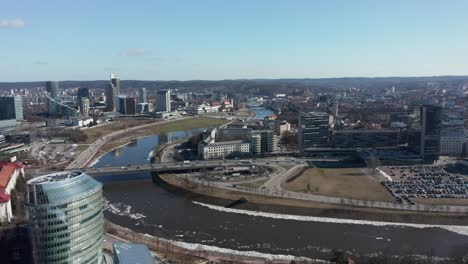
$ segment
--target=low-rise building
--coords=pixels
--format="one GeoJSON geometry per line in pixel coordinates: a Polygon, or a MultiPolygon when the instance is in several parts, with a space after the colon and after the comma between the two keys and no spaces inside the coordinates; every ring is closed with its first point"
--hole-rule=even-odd
{"type": "Polygon", "coordinates": [[[198,154],[199,158],[205,160],[210,159],[214,159],[238,157],[247,157],[251,156],[251,144],[250,140],[251,134],[251,129],[243,128],[236,128],[231,131],[228,129],[213,129],[198,145],[198,154]],[[247,136],[242,136],[245,134],[247,136]]]}
{"type": "Polygon", "coordinates": [[[6,163],[0,163],[0,223],[5,222],[9,222],[12,220],[13,216],[11,204],[11,191],[15,188],[18,177],[23,177],[24,173],[24,167],[21,163],[17,162],[10,162],[6,163]]]}
{"type": "Polygon", "coordinates": [[[154,258],[151,254],[147,246],[143,244],[136,244],[130,243],[114,242],[113,246],[114,260],[114,264],[153,264],[157,263],[154,258]]]}

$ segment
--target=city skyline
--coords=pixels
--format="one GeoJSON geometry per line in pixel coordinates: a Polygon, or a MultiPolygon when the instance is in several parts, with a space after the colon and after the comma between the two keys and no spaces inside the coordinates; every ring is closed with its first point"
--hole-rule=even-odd
{"type": "Polygon", "coordinates": [[[208,80],[274,78],[314,78],[467,75],[468,67],[462,63],[468,58],[468,52],[463,45],[468,39],[465,32],[468,19],[464,14],[468,3],[453,1],[449,4],[436,1],[389,1],[374,3],[367,1],[327,1],[317,2],[297,1],[285,3],[266,1],[223,3],[217,1],[193,2],[185,1],[165,2],[165,1],[121,3],[107,1],[93,2],[21,2],[7,1],[0,12],[0,35],[4,40],[0,45],[0,58],[7,63],[0,64],[0,81],[82,80],[101,80],[112,71],[120,74],[124,80],[208,80]]]}

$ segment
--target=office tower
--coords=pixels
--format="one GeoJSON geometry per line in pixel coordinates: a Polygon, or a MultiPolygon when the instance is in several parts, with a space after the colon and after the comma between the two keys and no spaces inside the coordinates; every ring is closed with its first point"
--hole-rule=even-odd
{"type": "Polygon", "coordinates": [[[35,263],[102,263],[103,216],[102,211],[102,185],[98,182],[81,171],[66,171],[33,178],[27,182],[27,191],[26,210],[28,225],[35,263]]]}
{"type": "Polygon", "coordinates": [[[136,113],[136,98],[131,96],[123,95],[122,95],[118,97],[119,111],[121,114],[128,115],[135,115],[136,113]]]}
{"type": "Polygon", "coordinates": [[[112,84],[115,88],[115,96],[121,95],[120,94],[120,80],[119,76],[118,76],[115,74],[111,73],[110,78],[110,80],[112,84]]]}
{"type": "Polygon", "coordinates": [[[81,105],[81,99],[84,98],[90,98],[90,95],[89,88],[85,87],[80,87],[79,89],[78,87],[77,96],[78,105],[81,105]]]}
{"type": "Polygon", "coordinates": [[[117,97],[115,90],[116,90],[113,84],[112,83],[108,83],[105,88],[106,106],[106,111],[112,112],[116,111],[116,95],[117,97]]]}
{"type": "Polygon", "coordinates": [[[146,88],[142,87],[141,89],[140,87],[139,94],[139,103],[148,103],[147,91],[146,88]]]}
{"type": "Polygon", "coordinates": [[[156,112],[171,112],[171,107],[170,90],[161,90],[157,92],[156,105],[156,112]]]}
{"type": "Polygon", "coordinates": [[[22,98],[19,96],[8,96],[6,97],[0,97],[0,120],[14,119],[17,120],[23,120],[23,113],[22,98]]]}
{"type": "Polygon", "coordinates": [[[439,159],[440,152],[441,124],[441,107],[433,105],[421,105],[417,110],[413,126],[408,133],[408,144],[410,149],[418,153],[425,162],[433,163],[435,161],[439,159]]]}
{"type": "Polygon", "coordinates": [[[16,129],[16,125],[18,120],[23,120],[23,113],[22,98],[19,96],[10,96],[6,97],[0,97],[0,134],[5,134],[14,133],[16,129]]]}
{"type": "Polygon", "coordinates": [[[85,98],[81,98],[80,103],[80,113],[83,117],[87,117],[89,116],[90,100],[88,98],[84,97],[85,98]]]}
{"type": "Polygon", "coordinates": [[[298,136],[299,148],[301,152],[309,148],[321,148],[329,146],[329,126],[330,118],[328,113],[324,112],[311,112],[307,113],[301,112],[299,118],[299,131],[298,136]]]}
{"type": "Polygon", "coordinates": [[[58,103],[60,101],[59,94],[59,86],[57,81],[47,81],[46,84],[46,90],[48,94],[49,99],[48,100],[48,114],[51,115],[57,115],[60,110],[58,103]]]}

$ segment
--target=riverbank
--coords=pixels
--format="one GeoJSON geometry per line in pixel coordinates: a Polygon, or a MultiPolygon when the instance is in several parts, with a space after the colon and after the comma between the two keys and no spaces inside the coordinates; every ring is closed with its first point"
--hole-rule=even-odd
{"type": "Polygon", "coordinates": [[[191,193],[199,195],[191,195],[195,201],[222,206],[227,205],[226,200],[231,201],[235,201],[245,197],[249,202],[239,205],[236,209],[241,209],[274,213],[336,218],[404,223],[440,225],[465,225],[468,221],[468,215],[461,213],[443,213],[395,210],[346,206],[314,202],[284,198],[272,197],[242,192],[238,192],[216,188],[212,186],[203,185],[183,179],[174,175],[167,174],[158,176],[168,185],[184,191],[184,193],[191,193]]]}
{"type": "Polygon", "coordinates": [[[159,134],[164,134],[177,131],[181,131],[190,129],[194,129],[207,127],[218,126],[226,123],[229,121],[225,120],[212,118],[203,117],[201,118],[194,118],[179,120],[171,121],[173,122],[161,123],[147,124],[143,127],[132,131],[127,133],[123,133],[120,137],[112,139],[108,142],[102,145],[93,157],[89,159],[86,165],[93,164],[101,157],[108,152],[119,148],[126,145],[132,140],[142,137],[159,134]]]}
{"type": "Polygon", "coordinates": [[[306,263],[310,264],[319,263],[329,263],[328,261],[318,260],[291,256],[266,254],[253,251],[240,251],[227,249],[216,247],[170,240],[136,232],[124,227],[117,225],[106,220],[105,225],[106,232],[110,234],[134,243],[142,243],[148,246],[149,249],[157,253],[159,258],[167,259],[172,263],[182,264],[191,263],[204,263],[208,261],[215,263],[236,263],[259,264],[269,263],[273,264],[306,263]]]}

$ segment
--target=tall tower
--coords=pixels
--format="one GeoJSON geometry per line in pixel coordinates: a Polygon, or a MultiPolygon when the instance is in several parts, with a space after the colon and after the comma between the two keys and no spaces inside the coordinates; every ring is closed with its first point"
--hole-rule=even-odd
{"type": "Polygon", "coordinates": [[[439,159],[440,152],[441,110],[441,106],[429,105],[420,106],[413,122],[413,128],[408,133],[408,142],[409,148],[419,154],[424,161],[430,163],[439,159]]]}
{"type": "Polygon", "coordinates": [[[81,171],[66,171],[38,177],[27,181],[27,190],[26,211],[30,236],[33,252],[34,263],[102,263],[103,214],[102,209],[102,185],[98,182],[81,171]]]}
{"type": "Polygon", "coordinates": [[[171,107],[170,90],[159,90],[157,93],[156,108],[156,112],[171,112],[171,107]]]}
{"type": "Polygon", "coordinates": [[[106,111],[112,112],[116,111],[116,89],[112,83],[108,83],[105,88],[106,106],[106,111]]]}
{"type": "Polygon", "coordinates": [[[313,112],[305,113],[303,112],[299,114],[299,128],[298,139],[299,147],[302,154],[307,148],[321,148],[329,146],[329,137],[330,117],[328,113],[324,112],[313,112]]]}
{"type": "Polygon", "coordinates": [[[139,91],[139,103],[148,103],[147,90],[146,88],[142,87],[141,87],[139,91]]]}
{"type": "Polygon", "coordinates": [[[60,101],[59,94],[59,85],[57,81],[47,81],[46,84],[46,91],[47,91],[50,98],[48,101],[48,114],[51,115],[57,115],[60,110],[60,108],[58,102],[60,101]]]}
{"type": "Polygon", "coordinates": [[[115,88],[115,95],[113,96],[117,96],[120,95],[120,77],[113,73],[111,73],[110,78],[110,80],[112,84],[115,88]]]}

